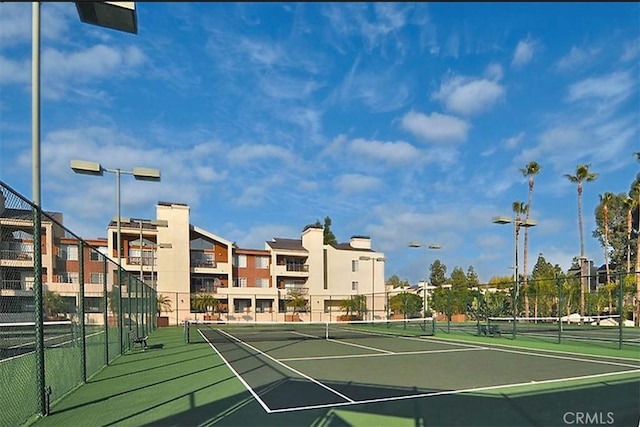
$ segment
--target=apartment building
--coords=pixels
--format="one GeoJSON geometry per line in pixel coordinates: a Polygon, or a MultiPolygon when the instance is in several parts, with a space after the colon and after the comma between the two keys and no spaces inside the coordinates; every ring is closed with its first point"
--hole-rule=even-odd
{"type": "MultiPolygon", "coordinates": [[[[323,228],[308,226],[302,230],[300,238],[275,238],[265,242],[264,248],[242,248],[224,238],[190,223],[190,207],[182,203],[159,202],[156,207],[156,219],[146,221],[159,223],[163,226],[150,225],[142,230],[143,238],[147,240],[151,267],[155,267],[155,277],[144,276],[145,280],[152,280],[158,293],[171,300],[171,311],[162,314],[169,318],[169,324],[178,324],[188,319],[204,319],[206,314],[194,309],[192,301],[195,295],[205,293],[213,295],[217,302],[216,308],[209,315],[226,320],[255,321],[291,320],[292,308],[287,305],[287,300],[292,292],[303,295],[307,305],[295,315],[302,320],[334,320],[341,314],[340,303],[345,299],[361,294],[367,297],[367,307],[376,308],[376,317],[381,318],[385,308],[384,269],[383,254],[372,249],[370,238],[366,236],[353,236],[349,242],[335,245],[323,245],[323,228]]],[[[127,258],[127,254],[135,259],[140,233],[139,225],[134,220],[131,224],[121,223],[123,267],[129,271],[141,267],[127,258]]],[[[115,248],[116,238],[114,222],[109,225],[109,248],[115,248]]],[[[143,275],[148,268],[143,261],[143,275]]],[[[109,252],[117,255],[115,249],[109,252]]]]}
{"type": "MultiPolygon", "coordinates": [[[[67,316],[77,315],[81,257],[84,276],[85,310],[89,324],[104,322],[103,309],[105,302],[104,285],[108,283],[108,292],[117,282],[115,268],[119,260],[123,268],[154,288],[170,301],[171,308],[161,315],[169,317],[169,324],[179,324],[188,319],[202,319],[211,314],[226,320],[267,321],[300,319],[308,321],[334,320],[343,313],[340,303],[356,295],[366,295],[370,319],[374,308],[376,318],[382,318],[385,307],[384,268],[383,254],[372,249],[370,238],[366,236],[354,236],[346,243],[326,246],[323,242],[323,228],[315,226],[305,226],[298,238],[275,237],[265,243],[263,248],[240,248],[233,242],[190,223],[190,207],[182,203],[158,202],[155,219],[120,218],[120,251],[117,250],[117,221],[108,223],[106,238],[78,240],[63,229],[63,213],[49,212],[42,219],[42,276],[43,290],[55,291],[64,299],[67,316]],[[213,295],[217,303],[213,313],[205,313],[195,307],[194,298],[203,294],[213,295]],[[293,293],[301,296],[305,303],[294,311],[287,302],[293,293]]],[[[30,209],[9,209],[2,203],[0,207],[0,322],[33,321],[34,246],[32,213],[30,209]]],[[[127,292],[127,283],[123,283],[123,291],[127,292]]]]}
{"type": "MultiPolygon", "coordinates": [[[[103,321],[101,314],[104,306],[105,260],[103,255],[107,253],[107,239],[85,239],[81,245],[79,239],[69,236],[62,227],[63,215],[57,212],[47,212],[41,218],[41,249],[42,267],[41,272],[43,291],[53,291],[60,295],[64,314],[70,317],[77,315],[79,303],[78,298],[81,258],[85,280],[85,311],[89,323],[97,323],[103,321]]],[[[34,259],[33,214],[30,209],[7,208],[2,195],[0,206],[0,322],[29,322],[34,320],[34,259]]]]}

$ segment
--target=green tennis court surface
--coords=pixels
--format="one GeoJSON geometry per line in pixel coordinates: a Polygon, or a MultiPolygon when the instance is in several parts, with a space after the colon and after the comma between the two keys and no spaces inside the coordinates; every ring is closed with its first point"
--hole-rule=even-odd
{"type": "Polygon", "coordinates": [[[562,426],[576,423],[576,417],[582,417],[583,425],[597,425],[594,419],[615,426],[638,426],[640,411],[640,355],[634,350],[601,350],[599,355],[588,354],[589,347],[556,346],[553,350],[514,347],[510,340],[431,335],[419,332],[396,335],[371,333],[332,338],[294,332],[273,335],[258,329],[236,330],[207,327],[198,332],[191,329],[192,343],[184,343],[184,331],[180,328],[160,328],[149,337],[150,350],[129,352],[52,407],[51,415],[38,421],[35,425],[150,425],[301,426],[562,426]]]}
{"type": "Polygon", "coordinates": [[[636,361],[503,348],[444,340],[423,336],[412,322],[407,333],[395,333],[404,331],[402,327],[391,329],[383,325],[364,327],[359,332],[353,328],[335,333],[338,338],[323,338],[322,333],[305,333],[310,327],[280,330],[249,325],[216,325],[197,329],[203,340],[210,344],[267,413],[380,403],[393,400],[419,398],[446,394],[469,393],[592,379],[608,376],[640,373],[640,363],[636,361]]]}

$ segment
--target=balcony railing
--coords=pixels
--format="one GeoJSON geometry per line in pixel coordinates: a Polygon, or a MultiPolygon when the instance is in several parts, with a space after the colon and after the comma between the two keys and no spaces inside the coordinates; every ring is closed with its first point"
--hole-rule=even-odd
{"type": "Polygon", "coordinates": [[[192,267],[197,268],[216,268],[217,264],[214,260],[198,259],[192,259],[191,262],[192,267]]]}
{"type": "Polygon", "coordinates": [[[157,259],[153,258],[149,256],[144,256],[143,255],[142,260],[140,256],[129,256],[127,259],[127,263],[130,265],[140,265],[141,261],[144,266],[153,266],[157,265],[157,259]]]}
{"type": "MultiPolygon", "coordinates": [[[[25,289],[27,288],[23,288],[22,283],[20,280],[2,280],[0,283],[0,289],[9,290],[20,290],[25,289]]],[[[31,283],[31,287],[33,286],[31,283]]]]}
{"type": "Polygon", "coordinates": [[[310,267],[306,264],[291,263],[287,263],[286,266],[286,271],[293,272],[308,272],[310,267]]]}
{"type": "Polygon", "coordinates": [[[4,260],[11,260],[28,261],[33,260],[33,251],[14,250],[8,249],[4,249],[0,251],[0,258],[4,260]]]}

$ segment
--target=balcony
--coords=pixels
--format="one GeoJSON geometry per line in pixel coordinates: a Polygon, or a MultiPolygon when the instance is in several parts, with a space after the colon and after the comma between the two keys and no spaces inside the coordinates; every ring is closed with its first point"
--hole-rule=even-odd
{"type": "Polygon", "coordinates": [[[194,268],[216,268],[217,264],[215,260],[209,259],[191,259],[191,267],[194,268]]]}
{"type": "Polygon", "coordinates": [[[2,249],[0,252],[0,257],[1,265],[9,267],[29,267],[33,266],[33,255],[34,255],[32,250],[22,250],[2,249]]]}
{"type": "Polygon", "coordinates": [[[279,276],[300,277],[308,277],[309,270],[309,266],[307,264],[293,263],[286,263],[286,264],[275,265],[274,271],[275,275],[279,276]]]}

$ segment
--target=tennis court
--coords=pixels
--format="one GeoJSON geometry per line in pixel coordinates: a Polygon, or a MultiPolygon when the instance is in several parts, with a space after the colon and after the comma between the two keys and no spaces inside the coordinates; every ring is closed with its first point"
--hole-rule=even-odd
{"type": "Polygon", "coordinates": [[[519,349],[498,344],[465,342],[442,339],[432,335],[435,328],[430,319],[413,319],[408,321],[352,322],[345,324],[332,323],[240,324],[197,323],[185,325],[185,334],[190,342],[206,342],[222,360],[267,413],[284,413],[314,409],[377,404],[394,401],[449,395],[498,392],[508,394],[524,387],[542,389],[562,383],[565,387],[575,383],[619,376],[640,376],[640,363],[637,359],[573,354],[541,350],[519,349]]]}

